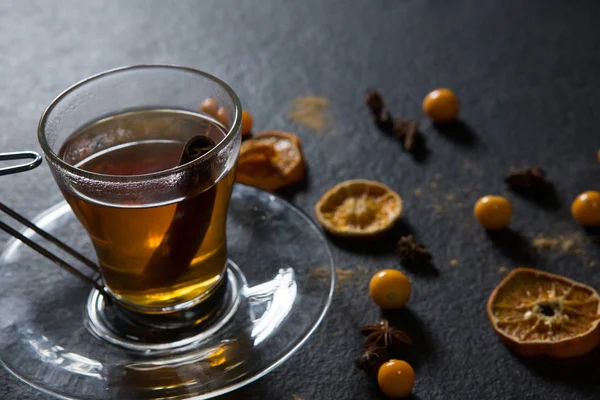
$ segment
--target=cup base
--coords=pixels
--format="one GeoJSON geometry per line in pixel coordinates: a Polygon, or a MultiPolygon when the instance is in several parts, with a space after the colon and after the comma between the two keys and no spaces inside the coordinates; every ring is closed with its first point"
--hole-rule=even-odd
{"type": "MultiPolygon", "coordinates": [[[[227,284],[227,278],[226,274],[222,274],[219,281],[212,287],[193,299],[174,305],[162,307],[144,306],[136,305],[128,302],[122,299],[107,286],[103,287],[111,297],[110,301],[115,302],[117,307],[126,314],[130,314],[130,317],[146,321],[145,323],[158,328],[168,328],[164,325],[169,320],[176,324],[180,323],[181,315],[183,312],[194,308],[194,314],[198,314],[198,318],[210,313],[215,307],[215,299],[223,295],[222,287],[227,284]],[[163,315],[159,318],[151,318],[152,315],[163,315]],[[175,316],[173,318],[164,317],[169,315],[175,316]]],[[[195,320],[190,323],[199,323],[199,321],[195,320]]],[[[99,279],[98,275],[95,280],[99,279]]],[[[183,325],[187,324],[183,321],[183,325]]]]}
{"type": "Polygon", "coordinates": [[[235,313],[240,303],[240,290],[246,286],[246,280],[242,272],[236,264],[228,259],[225,277],[209,298],[192,308],[166,314],[142,314],[121,306],[113,300],[107,299],[97,290],[93,289],[88,298],[86,306],[86,326],[91,333],[101,339],[129,350],[144,352],[152,351],[169,350],[196,344],[211,336],[228,322],[235,313]]]}

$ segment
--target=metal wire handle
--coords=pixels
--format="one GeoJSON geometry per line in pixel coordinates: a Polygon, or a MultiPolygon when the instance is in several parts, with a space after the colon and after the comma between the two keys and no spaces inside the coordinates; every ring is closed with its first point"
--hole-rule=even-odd
{"type": "Polygon", "coordinates": [[[42,160],[41,155],[36,152],[30,151],[22,151],[20,152],[16,152],[0,153],[0,161],[11,160],[32,159],[33,161],[12,166],[8,167],[0,168],[0,176],[5,175],[27,171],[35,168],[41,164],[42,160]]]}
{"type": "MultiPolygon", "coordinates": [[[[103,294],[108,299],[107,294],[102,284],[83,273],[63,259],[21,233],[4,222],[0,221],[0,229],[17,239],[32,249],[53,262],[60,267],[84,282],[93,286],[103,294]]],[[[96,273],[100,273],[100,269],[94,262],[59,239],[40,228],[30,221],[4,204],[0,202],[0,210],[10,217],[24,225],[69,254],[81,262],[88,268],[96,273]]],[[[0,160],[33,159],[31,162],[9,167],[0,168],[0,175],[7,175],[17,173],[34,169],[41,164],[42,158],[38,153],[31,151],[24,151],[22,152],[0,153],[0,160]]]]}

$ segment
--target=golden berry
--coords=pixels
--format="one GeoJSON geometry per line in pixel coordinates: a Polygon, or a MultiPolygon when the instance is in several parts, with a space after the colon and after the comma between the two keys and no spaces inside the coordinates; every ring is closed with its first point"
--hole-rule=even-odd
{"type": "Polygon", "coordinates": [[[251,114],[247,110],[243,110],[242,113],[242,129],[241,127],[242,136],[246,136],[250,134],[252,130],[253,122],[253,118],[251,114]]]}
{"type": "Polygon", "coordinates": [[[506,198],[499,196],[488,196],[481,197],[475,204],[474,211],[475,216],[479,222],[485,229],[492,230],[499,230],[505,228],[508,224],[512,215],[512,207],[510,202],[506,198]]]}
{"type": "Polygon", "coordinates": [[[215,99],[211,98],[208,98],[204,100],[200,106],[200,110],[213,117],[217,116],[218,109],[219,107],[218,103],[215,99]]]}
{"type": "Polygon", "coordinates": [[[459,111],[459,102],[457,97],[450,89],[437,89],[427,94],[423,101],[423,110],[426,115],[435,122],[447,122],[455,120],[457,118],[459,111]]]}
{"type": "Polygon", "coordinates": [[[585,226],[600,226],[600,192],[596,191],[587,191],[577,196],[573,202],[571,208],[571,212],[574,219],[579,223],[585,226]]]}
{"type": "Polygon", "coordinates": [[[386,396],[393,398],[400,398],[408,396],[411,392],[414,386],[415,380],[415,374],[413,368],[406,361],[392,359],[381,366],[379,369],[377,377],[379,386],[386,396]]]}
{"type": "Polygon", "coordinates": [[[217,112],[217,119],[220,123],[226,127],[228,127],[228,117],[227,110],[223,107],[219,107],[218,111],[217,112]]]}
{"type": "Polygon", "coordinates": [[[377,272],[371,279],[369,287],[369,292],[372,299],[378,306],[384,309],[395,309],[402,308],[409,300],[411,293],[411,284],[408,278],[400,271],[392,269],[385,269],[377,272]]]}

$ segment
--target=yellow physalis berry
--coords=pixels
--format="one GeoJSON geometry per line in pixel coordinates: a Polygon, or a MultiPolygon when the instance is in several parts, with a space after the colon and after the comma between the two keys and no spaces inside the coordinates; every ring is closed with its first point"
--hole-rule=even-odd
{"type": "Polygon", "coordinates": [[[392,269],[385,269],[377,272],[372,278],[370,282],[369,289],[370,295],[372,299],[377,305],[383,309],[395,309],[402,308],[409,300],[411,293],[411,284],[408,278],[400,271],[392,269]]]}
{"type": "Polygon", "coordinates": [[[242,113],[242,120],[241,124],[242,124],[241,132],[243,137],[245,137],[251,134],[253,123],[253,118],[251,114],[247,110],[243,110],[242,113]]]}
{"type": "Polygon", "coordinates": [[[449,122],[454,120],[457,118],[459,110],[459,102],[457,97],[451,90],[442,88],[434,90],[428,94],[426,96],[423,101],[423,110],[426,115],[435,122],[449,122]]]}
{"type": "Polygon", "coordinates": [[[228,127],[228,117],[227,110],[223,107],[219,107],[217,113],[217,120],[226,127],[228,127]]]}
{"type": "Polygon", "coordinates": [[[208,98],[204,100],[200,106],[200,110],[213,117],[217,116],[218,109],[219,107],[218,103],[215,99],[211,98],[208,98]]]}
{"type": "Polygon", "coordinates": [[[474,212],[476,218],[483,227],[488,230],[499,230],[505,228],[508,224],[512,215],[512,207],[510,202],[506,198],[499,196],[492,196],[488,195],[481,198],[475,203],[474,212]]]}
{"type": "Polygon", "coordinates": [[[415,374],[413,368],[405,361],[393,359],[383,364],[379,369],[377,377],[379,386],[385,395],[391,398],[402,398],[408,396],[411,392],[414,386],[415,378],[415,374]]]}
{"type": "Polygon", "coordinates": [[[600,226],[600,192],[596,191],[588,191],[578,195],[572,204],[571,211],[573,218],[579,223],[585,226],[600,226]]]}

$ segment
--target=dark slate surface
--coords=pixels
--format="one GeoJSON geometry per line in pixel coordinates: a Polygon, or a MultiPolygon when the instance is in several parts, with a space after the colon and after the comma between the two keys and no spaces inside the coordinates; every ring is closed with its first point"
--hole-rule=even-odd
{"type": "MultiPolygon", "coordinates": [[[[597,0],[483,1],[386,0],[276,1],[125,1],[93,2],[1,1],[0,7],[0,150],[37,149],[36,124],[44,108],[62,89],[91,74],[117,66],[136,63],[176,63],[204,69],[228,81],[254,115],[257,127],[295,130],[304,142],[311,176],[306,189],[288,197],[308,213],[321,194],[333,184],[346,178],[377,178],[399,191],[406,203],[406,216],[400,230],[412,230],[434,255],[435,269],[406,271],[414,282],[414,295],[407,310],[399,316],[400,323],[416,342],[408,357],[418,374],[413,399],[597,399],[600,395],[598,352],[586,360],[564,363],[522,360],[500,343],[489,325],[483,308],[488,295],[501,278],[500,266],[531,265],[578,279],[600,288],[600,274],[576,255],[547,252],[532,253],[520,250],[537,234],[581,238],[582,230],[569,219],[569,201],[582,190],[598,189],[598,159],[600,115],[600,37],[597,20],[600,4],[597,0]],[[424,121],[422,125],[431,154],[418,164],[393,141],[381,136],[371,124],[361,98],[367,87],[381,88],[396,115],[420,117],[420,101],[431,88],[452,87],[460,97],[466,129],[443,134],[424,121]],[[485,193],[506,193],[502,178],[508,167],[528,164],[545,166],[557,190],[559,207],[541,206],[510,194],[516,212],[512,230],[499,236],[487,236],[471,218],[472,203],[485,193]],[[292,98],[310,93],[331,99],[332,127],[318,135],[285,119],[292,98]]],[[[376,399],[383,398],[373,383],[352,365],[362,346],[357,327],[374,320],[379,312],[367,297],[368,275],[357,273],[357,278],[341,283],[324,324],[298,353],[275,372],[225,399],[376,399]]],[[[30,217],[61,199],[46,167],[24,175],[1,178],[0,197],[30,217]]],[[[354,246],[332,241],[337,264],[343,268],[369,268],[400,267],[388,244],[354,246]]],[[[0,398],[26,400],[47,398],[1,371],[0,398]]],[[[598,258],[598,248],[586,243],[587,263],[598,258]]]]}

